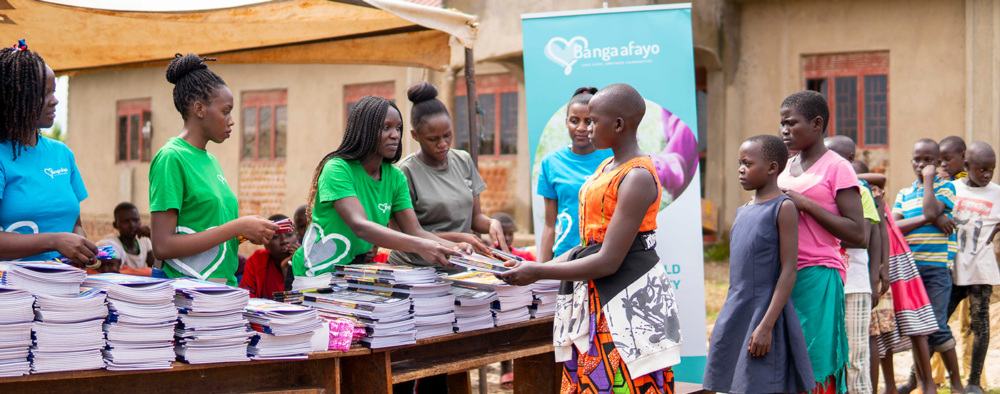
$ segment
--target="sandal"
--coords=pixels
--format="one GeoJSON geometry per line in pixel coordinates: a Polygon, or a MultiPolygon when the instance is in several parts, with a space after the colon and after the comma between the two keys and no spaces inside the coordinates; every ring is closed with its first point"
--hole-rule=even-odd
{"type": "Polygon", "coordinates": [[[505,390],[509,390],[513,389],[513,372],[509,372],[502,375],[500,381],[500,388],[505,390]]]}

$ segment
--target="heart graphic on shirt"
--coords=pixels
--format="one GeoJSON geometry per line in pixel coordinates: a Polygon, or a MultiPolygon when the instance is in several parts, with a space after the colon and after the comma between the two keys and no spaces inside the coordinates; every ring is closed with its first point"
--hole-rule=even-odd
{"type": "MultiPolygon", "coordinates": [[[[227,243],[226,242],[205,251],[191,256],[180,258],[170,259],[166,261],[167,264],[191,277],[203,280],[207,280],[211,275],[222,263],[227,253],[227,243]]],[[[193,234],[197,232],[187,227],[179,226],[176,229],[176,233],[183,234],[193,234]]],[[[208,228],[206,231],[212,229],[208,228]]]]}
{"type": "Polygon", "coordinates": [[[324,269],[342,260],[349,252],[351,245],[350,240],[339,234],[333,233],[325,236],[323,229],[313,221],[304,236],[303,251],[304,263],[306,270],[306,275],[311,277],[316,275],[316,272],[324,269]],[[339,249],[336,241],[340,241],[343,245],[343,251],[339,249]]]}
{"type": "Polygon", "coordinates": [[[9,232],[7,233],[12,233],[21,228],[29,228],[33,232],[27,233],[22,234],[38,234],[39,230],[37,224],[31,221],[20,221],[12,224],[4,231],[0,226],[0,231],[9,232]]]}
{"type": "Polygon", "coordinates": [[[382,203],[378,205],[378,207],[382,213],[386,213],[390,208],[391,207],[389,204],[385,203],[382,203]]]}
{"type": "Polygon", "coordinates": [[[557,216],[556,225],[555,229],[557,234],[557,238],[555,241],[554,246],[557,248],[566,238],[568,236],[569,230],[572,226],[572,217],[567,212],[563,212],[557,216]]]}

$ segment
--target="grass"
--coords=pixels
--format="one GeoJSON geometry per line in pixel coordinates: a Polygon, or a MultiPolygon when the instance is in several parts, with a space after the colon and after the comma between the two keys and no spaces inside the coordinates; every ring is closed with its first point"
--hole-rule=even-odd
{"type": "Polygon", "coordinates": [[[705,292],[707,325],[714,325],[723,304],[726,298],[729,284],[729,268],[728,259],[725,261],[706,261],[705,266],[705,292]]]}

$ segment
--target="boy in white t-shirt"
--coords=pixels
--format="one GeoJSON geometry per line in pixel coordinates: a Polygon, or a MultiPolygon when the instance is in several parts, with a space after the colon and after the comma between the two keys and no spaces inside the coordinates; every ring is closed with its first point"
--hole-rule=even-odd
{"type": "Polygon", "coordinates": [[[982,393],[980,379],[989,343],[989,304],[993,285],[1000,285],[1000,272],[992,244],[992,240],[997,232],[1000,219],[1000,186],[991,182],[996,161],[995,151],[985,142],[975,142],[968,147],[964,163],[969,176],[953,182],[956,192],[956,201],[954,210],[958,247],[952,272],[954,283],[948,308],[949,318],[963,299],[969,298],[971,329],[973,337],[971,366],[966,389],[968,393],[982,393]]]}
{"type": "Polygon", "coordinates": [[[109,234],[97,243],[98,247],[109,245],[114,247],[120,261],[122,273],[144,275],[148,277],[149,273],[133,273],[134,269],[145,272],[158,263],[153,256],[149,227],[142,225],[138,210],[132,203],[122,202],[115,207],[113,227],[117,230],[117,234],[109,234]]]}

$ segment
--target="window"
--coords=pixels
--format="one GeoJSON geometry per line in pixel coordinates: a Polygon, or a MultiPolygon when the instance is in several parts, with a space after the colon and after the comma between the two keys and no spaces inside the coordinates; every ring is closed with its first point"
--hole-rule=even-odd
{"type": "Polygon", "coordinates": [[[133,100],[118,101],[117,106],[118,124],[117,143],[118,151],[117,162],[149,162],[152,158],[150,146],[152,137],[151,108],[151,99],[137,99],[133,100]]]}
{"type": "Polygon", "coordinates": [[[243,137],[241,158],[245,160],[266,160],[281,159],[286,157],[287,132],[287,90],[275,90],[273,91],[243,92],[241,102],[242,107],[241,118],[242,133],[243,137]]]}
{"type": "MultiPolygon", "coordinates": [[[[477,92],[479,99],[479,109],[483,112],[479,114],[480,133],[479,142],[479,155],[484,156],[490,156],[513,155],[517,153],[518,115],[518,82],[512,75],[504,74],[500,75],[488,75],[477,77],[477,92]]],[[[456,148],[469,151],[470,147],[468,127],[467,88],[464,79],[458,79],[456,83],[456,92],[453,119],[453,128],[455,132],[454,144],[456,148]]]]}
{"type": "Polygon", "coordinates": [[[351,85],[344,85],[344,91],[345,113],[345,127],[348,116],[358,100],[363,97],[368,95],[380,97],[390,100],[394,102],[395,85],[394,82],[383,82],[379,83],[374,83],[351,85]]]}
{"type": "Polygon", "coordinates": [[[887,51],[867,53],[804,56],[803,63],[806,89],[817,91],[827,98],[831,114],[828,127],[829,135],[845,135],[857,142],[859,147],[886,147],[888,143],[888,69],[889,55],[887,51]]]}

